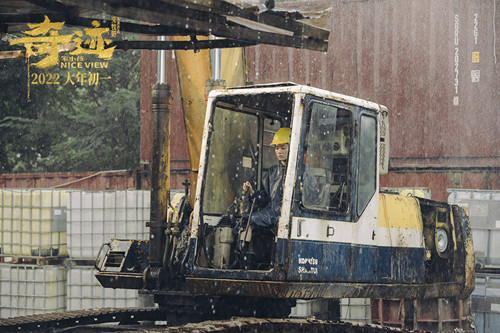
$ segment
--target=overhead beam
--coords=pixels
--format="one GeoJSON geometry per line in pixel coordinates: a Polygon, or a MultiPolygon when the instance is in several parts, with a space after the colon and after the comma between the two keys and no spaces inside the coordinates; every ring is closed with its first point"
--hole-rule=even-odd
{"type": "MultiPolygon", "coordinates": [[[[244,45],[266,44],[326,51],[329,32],[297,21],[293,18],[282,15],[272,11],[259,12],[248,8],[241,8],[226,1],[220,0],[211,0],[208,6],[182,0],[89,0],[27,0],[27,2],[42,9],[46,8],[52,21],[64,21],[68,25],[90,27],[95,19],[88,17],[82,17],[83,13],[105,13],[111,15],[134,20],[142,23],[131,23],[121,20],[119,29],[124,32],[153,35],[173,36],[184,35],[213,35],[227,39],[219,45],[224,45],[228,40],[239,41],[244,45]]],[[[6,14],[0,15],[0,22],[12,29],[13,24],[23,24],[43,21],[43,12],[36,11],[29,14],[6,14]]],[[[103,27],[111,26],[111,22],[107,20],[98,20],[103,27]]]]}
{"type": "Polygon", "coordinates": [[[218,23],[197,20],[189,17],[185,18],[181,18],[170,14],[172,10],[171,6],[162,2],[147,0],[137,1],[135,4],[151,8],[153,2],[159,6],[156,10],[147,9],[140,7],[113,7],[111,2],[92,0],[58,0],[66,5],[77,5],[85,8],[98,10],[108,14],[132,19],[142,21],[175,27],[179,29],[189,29],[201,35],[207,35],[212,34],[217,36],[235,39],[239,39],[250,42],[309,49],[321,51],[326,51],[328,45],[326,41],[319,39],[296,36],[286,36],[273,33],[258,31],[234,24],[217,19],[218,23]]]}
{"type": "Polygon", "coordinates": [[[214,6],[220,14],[228,13],[232,13],[232,15],[247,19],[252,21],[282,29],[292,31],[295,35],[306,36],[326,40],[329,38],[329,31],[327,30],[316,27],[299,22],[294,19],[284,17],[273,11],[266,11],[258,14],[253,10],[246,8],[241,8],[231,3],[220,0],[213,0],[214,6]]]}
{"type": "MultiPolygon", "coordinates": [[[[115,41],[109,44],[108,47],[116,46],[116,49],[127,50],[133,49],[148,50],[192,50],[197,51],[202,49],[221,48],[230,48],[251,46],[256,44],[236,40],[222,39],[216,40],[205,40],[183,41],[130,41],[126,40],[120,41],[115,41]]],[[[4,59],[25,58],[26,54],[26,50],[13,50],[11,51],[0,51],[0,59],[4,59]]],[[[68,52],[73,49],[69,48],[59,52],[61,53],[68,52]]]]}
{"type": "Polygon", "coordinates": [[[134,49],[161,50],[195,50],[195,51],[203,49],[220,48],[226,48],[243,47],[255,45],[255,43],[252,43],[235,40],[223,39],[218,39],[216,40],[206,40],[184,41],[116,41],[109,44],[109,47],[116,46],[116,49],[121,49],[125,50],[134,49]]]}
{"type": "MultiPolygon", "coordinates": [[[[202,21],[209,26],[212,24],[225,24],[226,22],[225,18],[217,13],[213,13],[212,11],[202,10],[195,8],[191,5],[185,5],[177,3],[168,4],[161,0],[103,0],[110,6],[124,8],[137,8],[169,15],[173,17],[180,18],[183,20],[192,21],[202,21]]],[[[88,1],[96,1],[94,0],[85,0],[88,1]]]]}
{"type": "MultiPolygon", "coordinates": [[[[324,40],[328,40],[330,31],[297,21],[296,18],[288,17],[284,17],[281,13],[272,11],[257,12],[257,11],[251,8],[241,8],[229,2],[222,0],[210,0],[212,6],[207,8],[210,8],[211,12],[224,16],[236,16],[259,23],[290,31],[295,35],[301,36],[305,36],[324,40]]],[[[177,6],[206,11],[206,6],[197,4],[191,1],[179,0],[162,0],[165,2],[177,6]]],[[[301,14],[293,14],[299,18],[301,18],[301,14]]]]}
{"type": "MultiPolygon", "coordinates": [[[[84,27],[92,27],[92,21],[98,21],[101,27],[111,27],[112,21],[108,20],[93,18],[66,16],[68,15],[57,13],[50,13],[52,14],[26,14],[10,15],[0,14],[0,22],[4,22],[5,24],[14,23],[23,23],[27,22],[31,23],[42,22],[45,15],[49,17],[52,22],[58,21],[59,22],[64,21],[66,25],[84,27]]],[[[195,33],[192,30],[180,29],[162,25],[156,25],[140,24],[125,22],[120,22],[120,30],[124,32],[151,35],[178,36],[179,35],[189,35],[195,33]]]]}
{"type": "MultiPolygon", "coordinates": [[[[124,22],[120,22],[120,31],[138,34],[151,35],[173,36],[184,35],[189,35],[195,33],[194,31],[187,29],[182,29],[175,27],[163,25],[157,25],[143,24],[124,22]]],[[[100,22],[102,26],[111,27],[112,21],[108,20],[104,20],[92,18],[72,17],[67,19],[67,24],[77,26],[81,26],[92,27],[92,21],[96,20],[100,22]]]]}

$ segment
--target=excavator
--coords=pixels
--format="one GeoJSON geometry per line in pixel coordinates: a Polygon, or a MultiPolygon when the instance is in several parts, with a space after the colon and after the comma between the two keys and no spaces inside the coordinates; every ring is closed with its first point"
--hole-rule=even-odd
{"type": "Polygon", "coordinates": [[[208,96],[197,175],[191,194],[188,181],[184,193],[176,194],[171,201],[168,185],[168,122],[165,118],[172,98],[166,84],[155,84],[152,95],[154,120],[150,236],[148,240],[113,239],[103,245],[96,260],[97,278],[104,287],[139,289],[140,293],[151,294],[170,323],[230,318],[231,316],[281,318],[288,316],[297,300],[351,298],[398,299],[406,312],[403,327],[411,329],[442,330],[445,324],[419,320],[422,310],[440,309],[444,301],[460,310],[451,327],[467,328],[467,301],[474,288],[474,255],[470,222],[466,208],[413,196],[403,196],[380,189],[379,176],[388,172],[389,148],[388,109],[376,103],[308,86],[286,82],[273,84],[242,86],[212,90],[208,96]],[[236,227],[261,209],[242,192],[242,183],[249,182],[255,190],[264,188],[263,178],[276,161],[272,139],[281,128],[289,128],[287,161],[282,183],[282,194],[277,223],[267,228],[236,227]],[[315,195],[307,195],[306,188],[315,188],[315,195]]]}

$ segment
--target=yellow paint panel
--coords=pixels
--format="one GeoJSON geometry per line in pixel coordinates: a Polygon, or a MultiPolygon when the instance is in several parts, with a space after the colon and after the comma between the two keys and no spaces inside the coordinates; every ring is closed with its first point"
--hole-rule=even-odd
{"type": "Polygon", "coordinates": [[[222,49],[221,52],[221,79],[226,81],[227,87],[244,86],[247,80],[246,69],[246,64],[245,57],[244,48],[230,48],[226,49],[222,49]]]}
{"type": "MultiPolygon", "coordinates": [[[[196,189],[197,172],[198,170],[205,115],[206,105],[206,81],[211,77],[210,55],[210,51],[206,49],[195,52],[192,50],[180,50],[175,52],[184,116],[189,157],[191,169],[191,188],[196,189]]],[[[194,197],[195,191],[190,191],[190,204],[194,206],[194,197]]],[[[190,37],[174,37],[173,40],[181,41],[190,40],[190,37]]],[[[198,40],[206,40],[206,37],[199,36],[198,40]]]]}
{"type": "Polygon", "coordinates": [[[379,212],[378,227],[410,229],[423,230],[423,224],[419,206],[417,199],[398,195],[388,194],[379,194],[379,212]]]}

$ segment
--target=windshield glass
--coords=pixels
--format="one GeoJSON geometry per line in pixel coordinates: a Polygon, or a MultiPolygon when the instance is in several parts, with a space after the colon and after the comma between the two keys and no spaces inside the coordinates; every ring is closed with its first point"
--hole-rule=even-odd
{"type": "Polygon", "coordinates": [[[293,99],[292,94],[262,94],[258,95],[241,95],[221,97],[214,104],[214,112],[207,157],[206,176],[204,180],[203,196],[203,214],[224,215],[236,197],[242,197],[242,186],[244,182],[249,181],[255,189],[260,188],[262,175],[266,172],[268,168],[277,162],[273,147],[270,146],[274,133],[282,126],[289,126],[293,99]]]}
{"type": "Polygon", "coordinates": [[[304,207],[315,210],[332,211],[347,213],[350,206],[350,190],[351,186],[350,167],[350,160],[352,124],[352,115],[350,111],[340,108],[335,105],[326,103],[313,101],[308,109],[308,117],[309,121],[307,125],[306,142],[304,146],[304,162],[305,168],[303,180],[303,188],[302,203],[304,207]],[[308,196],[308,188],[316,188],[318,192],[308,196]]]}

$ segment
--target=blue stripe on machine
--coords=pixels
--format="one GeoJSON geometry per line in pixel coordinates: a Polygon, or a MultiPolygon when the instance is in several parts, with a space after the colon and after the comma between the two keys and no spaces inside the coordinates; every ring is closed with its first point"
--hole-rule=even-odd
{"type": "Polygon", "coordinates": [[[415,248],[382,247],[342,243],[296,240],[290,240],[289,265],[287,280],[294,281],[331,281],[354,282],[401,283],[424,283],[425,279],[424,249],[415,248]]]}

